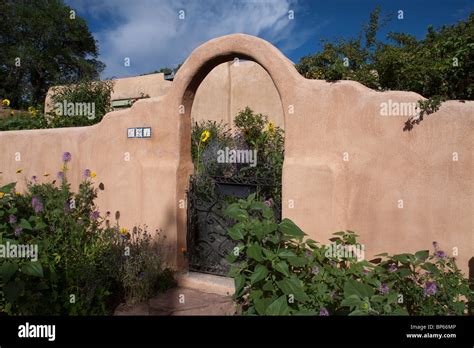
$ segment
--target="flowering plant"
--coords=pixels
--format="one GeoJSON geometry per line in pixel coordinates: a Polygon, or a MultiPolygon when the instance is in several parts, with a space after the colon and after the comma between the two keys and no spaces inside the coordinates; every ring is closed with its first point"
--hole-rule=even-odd
{"type": "MultiPolygon", "coordinates": [[[[95,203],[99,190],[105,189],[101,182],[96,189],[94,183],[95,172],[86,169],[77,193],[72,191],[67,176],[72,156],[68,151],[62,154],[62,165],[56,179],[51,182],[42,183],[36,174],[28,183],[26,190],[22,195],[15,191],[16,183],[11,183],[0,188],[0,251],[7,246],[14,245],[37,248],[37,259],[25,258],[4,258],[0,256],[0,311],[12,315],[101,315],[110,313],[127,292],[129,288],[127,266],[139,253],[131,253],[128,257],[124,257],[124,248],[131,248],[134,242],[125,228],[120,228],[118,221],[120,214],[116,213],[116,224],[110,223],[110,212],[100,213],[95,203]]],[[[157,275],[162,269],[158,259],[152,257],[158,251],[155,246],[155,252],[147,259],[151,265],[144,265],[143,269],[154,268],[144,280],[150,285],[140,292],[140,296],[151,296],[150,291],[156,290],[157,275]]],[[[49,173],[45,173],[43,177],[49,177],[49,173]]],[[[24,172],[19,168],[18,174],[24,172]]]]}
{"type": "Polygon", "coordinates": [[[389,255],[381,254],[379,260],[368,261],[360,258],[363,246],[357,242],[357,235],[351,231],[335,233],[332,246],[321,245],[310,239],[305,239],[305,233],[288,218],[277,223],[273,212],[266,204],[255,199],[255,194],[228,206],[225,215],[235,222],[228,230],[230,237],[237,242],[237,246],[228,256],[228,261],[234,263],[229,275],[234,278],[236,290],[235,299],[244,314],[257,315],[286,315],[290,314],[325,315],[460,315],[467,313],[467,303],[472,300],[472,293],[465,278],[457,267],[454,260],[438,249],[432,254],[425,250],[412,254],[389,255]],[[340,253],[333,250],[352,251],[340,253]]]}

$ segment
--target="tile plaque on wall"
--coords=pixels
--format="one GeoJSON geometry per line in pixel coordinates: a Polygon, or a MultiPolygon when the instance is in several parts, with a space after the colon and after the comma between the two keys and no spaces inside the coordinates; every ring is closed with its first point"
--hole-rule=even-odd
{"type": "Polygon", "coordinates": [[[130,138],[150,138],[151,136],[151,127],[136,127],[132,128],[128,128],[127,131],[127,137],[130,138]]]}

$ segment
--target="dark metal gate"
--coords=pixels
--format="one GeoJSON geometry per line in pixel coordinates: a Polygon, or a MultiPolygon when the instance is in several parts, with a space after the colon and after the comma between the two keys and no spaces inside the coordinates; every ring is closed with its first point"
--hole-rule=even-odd
{"type": "Polygon", "coordinates": [[[232,251],[236,244],[227,234],[227,230],[234,222],[224,217],[224,213],[229,201],[235,200],[239,198],[245,198],[250,194],[272,186],[268,183],[264,183],[234,178],[215,177],[211,179],[214,187],[212,194],[205,194],[196,190],[196,177],[191,175],[187,197],[187,238],[188,262],[190,270],[219,275],[226,275],[230,269],[230,263],[226,260],[226,256],[232,251]]]}

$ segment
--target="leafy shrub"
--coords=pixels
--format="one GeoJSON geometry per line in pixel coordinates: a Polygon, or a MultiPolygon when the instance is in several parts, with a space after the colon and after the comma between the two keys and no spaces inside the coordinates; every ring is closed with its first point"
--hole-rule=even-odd
{"type": "MultiPolygon", "coordinates": [[[[94,187],[93,180],[95,173],[88,170],[84,170],[84,178],[77,193],[72,192],[66,176],[71,155],[66,152],[63,156],[63,166],[53,183],[38,183],[38,178],[34,177],[28,182],[26,191],[23,195],[15,191],[16,183],[11,183],[0,188],[0,245],[37,246],[38,259],[24,258],[0,258],[0,307],[0,311],[12,315],[101,315],[110,313],[118,302],[123,300],[123,296],[129,295],[131,286],[126,281],[130,275],[129,266],[138,258],[151,263],[145,267],[155,267],[154,271],[145,278],[145,284],[160,282],[160,286],[167,286],[168,281],[161,282],[161,275],[157,269],[162,266],[154,253],[143,259],[141,255],[147,255],[148,249],[141,249],[144,244],[138,231],[132,239],[127,229],[119,228],[118,222],[113,227],[109,221],[110,213],[100,214],[94,202],[99,190],[94,187]],[[128,254],[124,254],[124,250],[129,250],[128,254]]],[[[142,296],[153,295],[158,286],[151,286],[140,292],[142,296]]],[[[163,279],[169,278],[169,271],[165,271],[163,279]]],[[[104,189],[103,184],[99,184],[99,189],[104,189]]],[[[116,217],[117,221],[119,217],[118,211],[116,217]]]]}
{"type": "Polygon", "coordinates": [[[284,154],[284,131],[279,127],[268,121],[268,116],[255,113],[247,107],[238,113],[234,120],[234,131],[226,124],[210,121],[203,121],[194,125],[192,132],[192,156],[198,177],[196,188],[212,196],[213,184],[212,178],[218,177],[233,178],[268,183],[261,197],[272,198],[276,206],[280,206],[281,198],[281,179],[284,154]],[[224,151],[226,147],[236,150],[256,150],[256,165],[254,166],[249,163],[218,163],[218,150],[224,151]]]}
{"type": "Polygon", "coordinates": [[[28,115],[15,115],[10,117],[0,118],[0,131],[12,130],[33,129],[44,128],[44,123],[42,122],[42,118],[38,117],[32,117],[28,115]]]}
{"type": "Polygon", "coordinates": [[[53,94],[51,98],[52,105],[68,103],[88,103],[93,104],[95,113],[94,117],[89,117],[85,115],[69,115],[67,116],[59,114],[56,108],[46,116],[49,128],[81,126],[86,126],[98,123],[102,120],[103,116],[108,112],[112,111],[111,102],[111,94],[113,90],[114,81],[92,81],[86,80],[79,83],[53,88],[53,94]]]}
{"type": "Polygon", "coordinates": [[[238,244],[228,258],[233,264],[230,274],[234,279],[236,289],[235,298],[245,315],[280,315],[297,314],[320,315],[403,315],[464,314],[467,308],[466,299],[473,299],[467,281],[456,266],[454,261],[437,249],[435,254],[430,256],[428,251],[390,256],[386,254],[380,255],[385,259],[377,263],[357,259],[361,255],[351,251],[362,250],[356,239],[357,235],[352,232],[336,232],[331,246],[320,245],[311,239],[304,240],[305,233],[288,218],[277,223],[272,210],[264,203],[255,200],[255,194],[228,206],[225,214],[236,222],[227,232],[238,244]],[[343,250],[342,254],[333,250],[343,250]]]}
{"type": "Polygon", "coordinates": [[[131,304],[142,302],[148,299],[155,294],[166,290],[174,285],[173,275],[169,269],[163,270],[161,260],[161,242],[157,239],[153,239],[146,229],[134,227],[132,233],[122,237],[122,251],[120,257],[121,258],[120,281],[123,286],[125,302],[131,304]]]}

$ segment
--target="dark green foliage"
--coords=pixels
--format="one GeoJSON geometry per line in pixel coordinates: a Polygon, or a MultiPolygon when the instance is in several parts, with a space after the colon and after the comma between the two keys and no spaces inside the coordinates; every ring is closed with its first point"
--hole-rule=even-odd
{"type": "Polygon", "coordinates": [[[430,27],[425,38],[419,41],[411,35],[400,33],[392,33],[388,35],[389,43],[383,43],[377,39],[377,32],[387,22],[380,20],[380,9],[376,8],[371,14],[369,24],[365,26],[364,30],[357,38],[341,39],[333,43],[325,41],[323,51],[302,58],[297,66],[298,71],[307,78],[324,79],[331,81],[345,79],[358,81],[371,88],[381,90],[399,90],[414,91],[428,98],[437,96],[446,99],[474,99],[474,13],[466,20],[450,26],[444,26],[436,30],[430,27]],[[343,65],[345,57],[347,65],[343,65]]]}
{"type": "Polygon", "coordinates": [[[76,82],[82,79],[96,79],[104,68],[104,64],[97,60],[98,50],[96,42],[89,30],[85,21],[75,13],[72,15],[70,7],[65,5],[62,0],[39,0],[35,1],[21,0],[7,0],[1,2],[0,24],[0,97],[10,99],[14,108],[25,108],[32,104],[42,103],[49,87],[76,82]]]}
{"type": "Polygon", "coordinates": [[[53,107],[56,103],[63,104],[64,102],[71,103],[87,103],[94,106],[95,117],[89,117],[86,115],[62,115],[57,113],[56,108],[46,116],[48,128],[70,127],[77,126],[86,126],[99,123],[105,114],[112,111],[111,100],[111,94],[113,90],[114,82],[110,80],[102,81],[89,81],[85,80],[75,84],[58,87],[53,89],[53,94],[51,99],[53,107]]]}
{"type": "Polygon", "coordinates": [[[234,263],[229,275],[234,278],[236,290],[235,298],[244,314],[253,315],[438,315],[462,315],[467,313],[467,300],[473,301],[473,294],[454,260],[443,253],[435,243],[435,253],[430,254],[428,250],[420,251],[414,254],[380,255],[381,259],[369,262],[364,259],[363,246],[357,242],[357,235],[351,231],[335,233],[331,245],[320,245],[315,241],[305,238],[305,233],[288,218],[277,223],[272,210],[265,204],[255,199],[255,195],[251,195],[246,199],[227,206],[226,216],[234,220],[234,225],[228,230],[229,236],[239,244],[228,256],[228,260],[234,263]]]}

